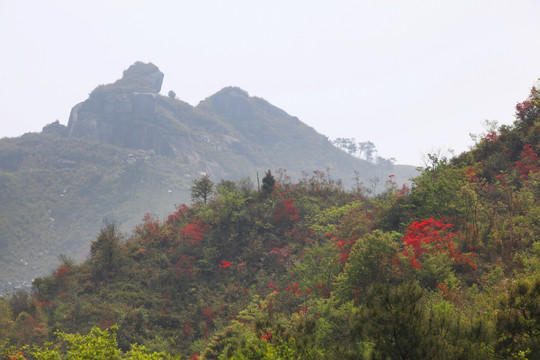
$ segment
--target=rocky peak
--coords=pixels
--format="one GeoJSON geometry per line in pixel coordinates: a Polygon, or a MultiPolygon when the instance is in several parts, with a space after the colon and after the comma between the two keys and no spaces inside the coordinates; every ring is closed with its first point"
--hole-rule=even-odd
{"type": "Polygon", "coordinates": [[[123,78],[118,81],[123,86],[144,89],[156,93],[160,92],[164,76],[164,74],[160,71],[158,67],[151,63],[145,63],[138,61],[125,70],[123,74],[123,78]]]}
{"type": "Polygon", "coordinates": [[[87,138],[123,147],[139,149],[154,150],[157,154],[167,155],[172,154],[172,150],[164,133],[157,125],[160,114],[156,109],[160,98],[158,94],[161,88],[164,75],[157,66],[151,63],[136,62],[123,72],[123,77],[112,84],[98,86],[85,101],[74,106],[71,112],[66,133],[67,137],[78,137],[87,138]]]}
{"type": "Polygon", "coordinates": [[[123,73],[123,77],[112,84],[106,85],[102,85],[95,89],[93,93],[117,91],[124,92],[137,92],[158,94],[160,92],[164,76],[164,74],[160,71],[158,67],[151,63],[145,63],[137,61],[126,70],[123,73]]]}
{"type": "Polygon", "coordinates": [[[253,100],[246,91],[238,87],[226,87],[215,94],[207,98],[199,103],[198,107],[203,109],[212,110],[228,118],[235,119],[235,121],[240,121],[247,120],[253,116],[253,100]]]}

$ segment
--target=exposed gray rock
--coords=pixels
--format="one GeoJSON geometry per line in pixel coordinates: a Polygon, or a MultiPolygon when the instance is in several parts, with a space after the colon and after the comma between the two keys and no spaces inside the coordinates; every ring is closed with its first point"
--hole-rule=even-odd
{"type": "Polygon", "coordinates": [[[74,106],[71,111],[67,131],[67,137],[88,138],[94,140],[128,148],[152,150],[161,155],[173,155],[173,151],[166,136],[156,128],[155,124],[160,115],[156,110],[164,74],[155,65],[137,62],[128,68],[121,79],[112,84],[100,86],[93,91],[87,100],[74,106]]]}

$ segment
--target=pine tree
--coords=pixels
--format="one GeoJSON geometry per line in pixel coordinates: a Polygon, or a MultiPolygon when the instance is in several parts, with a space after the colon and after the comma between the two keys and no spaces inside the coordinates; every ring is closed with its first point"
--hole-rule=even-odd
{"type": "Polygon", "coordinates": [[[210,197],[214,188],[214,184],[208,175],[204,175],[202,178],[194,180],[193,183],[194,185],[190,188],[192,201],[197,204],[206,204],[210,197]]]}
{"type": "Polygon", "coordinates": [[[270,170],[267,170],[269,171],[265,173],[265,177],[262,180],[263,185],[262,186],[263,193],[267,196],[271,194],[274,188],[275,184],[275,179],[270,170]]]}

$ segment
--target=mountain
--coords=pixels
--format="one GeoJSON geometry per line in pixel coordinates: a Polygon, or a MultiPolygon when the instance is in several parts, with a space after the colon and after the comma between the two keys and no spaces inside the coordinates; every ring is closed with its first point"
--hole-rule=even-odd
{"type": "Polygon", "coordinates": [[[378,184],[380,190],[389,174],[393,173],[397,182],[404,183],[417,172],[412,166],[379,166],[351,156],[332,145],[327,138],[279,108],[236,87],[228,87],[209,97],[195,107],[172,96],[159,95],[164,75],[154,64],[137,62],[124,71],[122,78],[110,84],[99,86],[90,93],[89,98],[72,108],[67,127],[57,122],[46,125],[41,133],[26,134],[18,138],[3,138],[0,144],[0,288],[17,288],[30,284],[31,279],[47,272],[58,262],[58,253],[82,260],[88,252],[89,244],[101,228],[104,217],[120,223],[124,231],[129,231],[147,212],[161,217],[174,209],[174,205],[189,202],[189,189],[194,179],[208,173],[216,183],[221,179],[236,180],[249,177],[253,185],[268,170],[287,169],[280,171],[295,180],[309,177],[313,171],[321,171],[335,179],[342,179],[346,187],[354,186],[357,176],[365,185],[375,178],[383,179],[378,184]]]}
{"type": "MultiPolygon", "coordinates": [[[[469,151],[451,159],[433,156],[408,188],[389,183],[385,191],[373,198],[356,189],[346,191],[334,180],[318,172],[296,182],[265,175],[261,189],[248,188],[244,181],[220,183],[212,199],[189,206],[179,206],[164,220],[147,215],[129,236],[121,233],[114,222],[107,222],[92,242],[87,260],[78,264],[64,257],[51,275],[35,279],[31,293],[20,291],[0,300],[0,357],[24,359],[30,348],[38,359],[109,357],[128,359],[323,359],[540,359],[540,91],[533,89],[529,97],[517,106],[516,121],[480,136],[476,145],[469,151]]],[[[92,161],[92,150],[88,148],[87,161],[92,161]]]]}

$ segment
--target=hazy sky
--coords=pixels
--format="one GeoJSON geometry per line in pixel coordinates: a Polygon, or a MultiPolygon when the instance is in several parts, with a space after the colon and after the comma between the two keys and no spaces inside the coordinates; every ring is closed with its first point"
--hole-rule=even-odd
{"type": "Polygon", "coordinates": [[[114,82],[135,61],[153,62],[165,75],[161,94],[174,90],[179,98],[193,105],[227,86],[239,86],[254,96],[262,97],[330,138],[353,137],[360,141],[373,141],[382,156],[396,158],[398,163],[422,165],[422,154],[452,148],[459,154],[472,144],[468,133],[482,133],[482,122],[486,119],[508,124],[514,120],[515,103],[525,99],[540,74],[540,1],[535,0],[369,1],[253,1],[120,1],[48,1],[0,0],[0,137],[11,137],[41,130],[43,126],[56,120],[67,125],[71,107],[84,100],[97,85],[114,82]]]}

